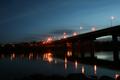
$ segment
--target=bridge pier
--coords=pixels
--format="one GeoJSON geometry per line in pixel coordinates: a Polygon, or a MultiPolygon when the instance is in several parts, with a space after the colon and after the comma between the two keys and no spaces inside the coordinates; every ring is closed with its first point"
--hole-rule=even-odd
{"type": "Polygon", "coordinates": [[[69,48],[67,49],[72,51],[72,56],[75,57],[79,57],[79,54],[81,58],[84,58],[84,51],[83,44],[82,43],[84,42],[78,41],[77,42],[73,42],[69,43],[69,48]]]}
{"type": "Polygon", "coordinates": [[[90,49],[91,58],[95,58],[95,50],[94,41],[91,41],[91,51],[90,49]]]}
{"type": "Polygon", "coordinates": [[[80,55],[81,58],[85,58],[85,50],[84,45],[84,41],[78,41],[78,51],[80,55]]]}
{"type": "Polygon", "coordinates": [[[119,52],[117,43],[118,41],[118,36],[116,35],[112,35],[113,47],[113,60],[116,62],[120,61],[119,60],[119,52]]]}
{"type": "Polygon", "coordinates": [[[73,56],[75,56],[76,48],[76,43],[74,42],[72,42],[72,50],[73,56]]]}
{"type": "Polygon", "coordinates": [[[74,57],[78,57],[80,52],[80,45],[79,41],[77,42],[72,42],[72,52],[74,57]]]}
{"type": "Polygon", "coordinates": [[[81,58],[84,58],[85,56],[84,45],[83,47],[84,42],[82,41],[78,41],[78,52],[81,58]]]}

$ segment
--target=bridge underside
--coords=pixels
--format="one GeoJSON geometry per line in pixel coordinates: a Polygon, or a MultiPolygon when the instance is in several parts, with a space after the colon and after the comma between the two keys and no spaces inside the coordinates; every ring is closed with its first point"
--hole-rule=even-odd
{"type": "Polygon", "coordinates": [[[120,24],[119,26],[115,26],[113,27],[100,30],[96,31],[83,34],[78,35],[73,37],[71,37],[64,39],[58,40],[53,42],[52,45],[56,46],[55,47],[59,46],[63,46],[64,50],[68,50],[68,48],[71,48],[73,53],[75,54],[73,55],[79,55],[74,53],[76,52],[76,51],[80,53],[78,54],[82,54],[81,55],[84,59],[84,55],[85,51],[89,51],[91,55],[91,57],[95,58],[93,57],[95,57],[94,54],[95,56],[94,52],[96,51],[95,47],[96,49],[96,46],[102,46],[97,44],[96,44],[95,40],[97,40],[95,39],[99,37],[111,35],[112,36],[111,47],[110,46],[106,46],[108,44],[105,44],[101,47],[105,47],[103,46],[110,47],[113,51],[113,55],[114,61],[119,61],[119,49],[120,51],[119,47],[120,45],[117,43],[119,43],[118,38],[120,35],[120,24]],[[70,47],[68,47],[68,46],[69,43],[69,46],[72,46],[70,47]]]}

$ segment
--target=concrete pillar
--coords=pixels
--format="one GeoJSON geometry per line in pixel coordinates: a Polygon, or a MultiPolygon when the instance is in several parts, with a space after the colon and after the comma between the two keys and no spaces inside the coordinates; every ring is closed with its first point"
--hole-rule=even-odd
{"type": "Polygon", "coordinates": [[[79,57],[81,54],[80,55],[81,51],[81,45],[80,41],[78,41],[77,46],[77,52],[79,57]]]}
{"type": "Polygon", "coordinates": [[[67,51],[72,51],[72,43],[68,42],[66,43],[67,47],[67,51]]]}
{"type": "Polygon", "coordinates": [[[77,44],[79,43],[75,42],[72,42],[72,52],[73,56],[77,58],[79,53],[78,52],[78,48],[77,44]]]}
{"type": "Polygon", "coordinates": [[[119,61],[119,54],[118,45],[117,47],[118,40],[117,35],[112,35],[113,47],[113,57],[114,61],[117,61],[115,62],[119,61]]]}
{"type": "Polygon", "coordinates": [[[80,54],[81,58],[84,58],[85,56],[84,45],[84,41],[81,41],[79,42],[80,46],[80,54]]]}
{"type": "Polygon", "coordinates": [[[76,51],[75,47],[76,48],[75,42],[72,42],[72,49],[73,57],[75,54],[75,49],[76,51]]]}
{"type": "Polygon", "coordinates": [[[64,57],[66,55],[67,51],[67,45],[68,44],[64,43],[59,44],[63,46],[60,46],[58,51],[60,52],[58,52],[61,57],[64,57]]]}
{"type": "Polygon", "coordinates": [[[91,49],[90,52],[92,58],[96,57],[95,56],[95,50],[94,41],[92,41],[90,42],[91,46],[90,44],[91,49]]]}

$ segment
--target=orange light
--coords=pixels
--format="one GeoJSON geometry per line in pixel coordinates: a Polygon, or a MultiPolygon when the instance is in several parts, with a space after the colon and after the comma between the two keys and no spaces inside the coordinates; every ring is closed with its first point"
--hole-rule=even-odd
{"type": "Polygon", "coordinates": [[[78,66],[78,62],[76,61],[75,61],[75,68],[76,70],[78,66]]]}
{"type": "Polygon", "coordinates": [[[48,43],[52,42],[53,41],[52,37],[48,37],[47,42],[48,43]]]}
{"type": "Polygon", "coordinates": [[[85,70],[84,71],[84,66],[82,66],[82,74],[84,74],[85,70]]]}
{"type": "Polygon", "coordinates": [[[64,64],[64,68],[67,69],[67,58],[65,56],[64,64]]]}
{"type": "Polygon", "coordinates": [[[64,39],[68,37],[64,36],[63,39],[64,37],[64,39]]]}
{"type": "Polygon", "coordinates": [[[65,63],[64,66],[65,69],[67,69],[67,63],[65,63]]]}
{"type": "Polygon", "coordinates": [[[67,55],[68,57],[72,56],[72,51],[67,51],[67,55]]]}
{"type": "Polygon", "coordinates": [[[67,33],[65,32],[64,31],[63,36],[64,39],[67,38],[67,33]]]}
{"type": "Polygon", "coordinates": [[[10,60],[11,58],[11,60],[15,59],[16,56],[15,53],[11,54],[10,60]]]}
{"type": "Polygon", "coordinates": [[[94,73],[96,76],[97,67],[98,66],[94,65],[94,73]]]}
{"type": "Polygon", "coordinates": [[[67,58],[65,56],[65,61],[63,62],[67,63],[67,58]]]}
{"type": "Polygon", "coordinates": [[[115,79],[117,79],[120,75],[120,74],[115,74],[115,79]]]}
{"type": "Polygon", "coordinates": [[[29,59],[30,61],[33,57],[33,53],[29,53],[29,59]]]}
{"type": "Polygon", "coordinates": [[[74,31],[73,36],[76,36],[77,34],[77,32],[75,32],[74,31]]]}
{"type": "Polygon", "coordinates": [[[50,64],[53,60],[53,54],[49,52],[50,53],[45,53],[43,56],[43,60],[48,61],[50,64]]]}

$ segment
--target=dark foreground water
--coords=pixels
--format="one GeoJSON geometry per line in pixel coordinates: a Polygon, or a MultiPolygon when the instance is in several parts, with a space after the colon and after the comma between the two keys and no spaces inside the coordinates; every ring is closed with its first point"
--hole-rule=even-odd
{"type": "MultiPolygon", "coordinates": [[[[60,59],[56,58],[51,54],[53,53],[46,53],[42,55],[38,53],[39,54],[34,55],[33,53],[29,53],[28,55],[22,54],[16,55],[18,54],[13,53],[8,55],[2,54],[0,54],[0,80],[10,80],[23,78],[24,76],[28,76],[34,74],[40,74],[51,75],[55,74],[59,75],[66,76],[71,73],[82,73],[88,76],[95,75],[97,75],[99,77],[104,75],[109,76],[115,78],[115,75],[120,74],[120,70],[114,70],[101,67],[100,67],[96,65],[88,65],[80,63],[76,60],[72,61],[68,61],[66,57],[64,59],[60,59]]],[[[109,60],[113,60],[112,59],[111,55],[112,56],[111,52],[105,53],[106,52],[99,52],[101,53],[96,53],[97,58],[109,60]],[[109,53],[109,55],[107,54],[109,53]]],[[[70,55],[71,55],[70,51],[69,54],[70,55]]]]}

